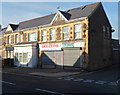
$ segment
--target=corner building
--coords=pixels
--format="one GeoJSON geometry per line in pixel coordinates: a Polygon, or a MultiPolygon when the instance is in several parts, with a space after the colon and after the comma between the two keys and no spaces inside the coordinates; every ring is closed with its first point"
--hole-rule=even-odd
{"type": "Polygon", "coordinates": [[[103,4],[99,2],[91,4],[72,9],[64,11],[58,10],[58,12],[53,14],[33,19],[26,21],[20,22],[17,26],[17,27],[13,32],[9,34],[5,34],[4,37],[9,39],[8,37],[13,34],[12,38],[13,36],[14,41],[11,47],[14,47],[13,52],[14,60],[14,64],[18,66],[33,67],[43,67],[62,68],[66,66],[71,67],[83,68],[89,70],[94,70],[102,68],[106,66],[111,65],[111,50],[112,52],[111,44],[111,40],[112,28],[107,17],[102,5],[103,4]],[[21,49],[24,47],[24,50],[21,49]],[[36,61],[33,60],[38,60],[36,61]]]}

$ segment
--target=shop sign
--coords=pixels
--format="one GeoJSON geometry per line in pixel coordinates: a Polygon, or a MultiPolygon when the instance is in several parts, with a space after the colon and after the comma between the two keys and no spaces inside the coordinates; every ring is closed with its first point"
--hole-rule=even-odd
{"type": "Polygon", "coordinates": [[[47,44],[41,44],[39,45],[40,49],[40,50],[44,51],[42,50],[61,50],[61,43],[49,43],[47,44]]]}
{"type": "Polygon", "coordinates": [[[14,47],[6,47],[6,51],[13,51],[14,49],[14,47]]]}
{"type": "Polygon", "coordinates": [[[74,47],[84,47],[85,46],[85,42],[76,42],[75,44],[74,42],[74,47]]]}
{"type": "Polygon", "coordinates": [[[68,47],[74,47],[74,43],[62,43],[62,46],[63,48],[68,47]]]}

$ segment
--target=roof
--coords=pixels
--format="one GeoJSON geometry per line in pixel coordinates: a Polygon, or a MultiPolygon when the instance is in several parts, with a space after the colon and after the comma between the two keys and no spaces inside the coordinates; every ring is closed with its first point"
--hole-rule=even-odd
{"type": "Polygon", "coordinates": [[[18,25],[13,24],[9,24],[11,27],[14,32],[18,27],[18,25]]]}
{"type": "MultiPolygon", "coordinates": [[[[70,20],[72,20],[84,17],[89,17],[100,3],[101,2],[96,2],[98,3],[95,3],[83,6],[77,8],[71,9],[64,11],[60,11],[63,16],[69,21],[70,20]]],[[[28,28],[38,27],[39,26],[46,25],[50,24],[56,13],[49,15],[33,19],[25,21],[19,23],[19,30],[25,29],[28,28]]]]}
{"type": "Polygon", "coordinates": [[[7,28],[7,27],[3,28],[2,28],[0,32],[0,36],[4,35],[3,34],[4,32],[5,34],[5,32],[7,28]]]}

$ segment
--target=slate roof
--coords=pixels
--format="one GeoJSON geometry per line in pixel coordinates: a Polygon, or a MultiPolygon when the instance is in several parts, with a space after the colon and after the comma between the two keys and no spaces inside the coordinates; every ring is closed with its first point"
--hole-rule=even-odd
{"type": "MultiPolygon", "coordinates": [[[[72,9],[65,11],[60,11],[68,21],[71,20],[72,20],[84,17],[89,17],[100,3],[101,2],[96,2],[98,3],[95,3],[87,5],[72,9]]],[[[56,13],[42,17],[37,18],[25,21],[19,23],[19,30],[26,29],[27,28],[31,28],[44,25],[50,24],[56,13]]]]}
{"type": "Polygon", "coordinates": [[[7,28],[7,27],[3,28],[2,28],[0,32],[0,36],[2,36],[5,32],[7,28]]]}

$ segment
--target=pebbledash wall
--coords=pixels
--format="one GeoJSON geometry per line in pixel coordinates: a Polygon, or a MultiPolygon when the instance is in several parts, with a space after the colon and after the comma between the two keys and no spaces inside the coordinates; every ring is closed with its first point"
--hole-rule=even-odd
{"type": "Polygon", "coordinates": [[[14,65],[16,66],[33,67],[41,67],[62,68],[66,66],[88,69],[89,70],[94,70],[102,68],[106,66],[111,65],[111,50],[112,52],[111,44],[111,40],[112,28],[110,24],[103,8],[102,3],[98,2],[99,3],[95,3],[83,6],[65,11],[60,11],[59,9],[57,13],[42,17],[33,19],[27,21],[21,22],[17,25],[15,25],[11,24],[7,26],[6,31],[4,34],[4,41],[3,54],[4,52],[3,60],[8,58],[13,59],[14,57],[14,65]]]}

